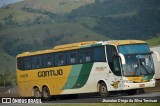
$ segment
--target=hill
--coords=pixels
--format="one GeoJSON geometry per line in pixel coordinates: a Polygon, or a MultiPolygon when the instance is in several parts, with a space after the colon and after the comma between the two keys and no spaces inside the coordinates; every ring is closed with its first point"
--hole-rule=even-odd
{"type": "Polygon", "coordinates": [[[26,8],[37,10],[46,11],[50,11],[48,12],[60,14],[68,13],[74,9],[78,9],[76,8],[83,6],[87,4],[92,3],[95,1],[93,0],[62,0],[25,0],[20,2],[8,5],[1,8],[0,9],[0,14],[1,12],[0,18],[0,22],[3,23],[4,23],[5,20],[4,19],[11,15],[13,15],[13,20],[18,23],[21,23],[27,21],[31,21],[37,18],[38,17],[45,17],[46,19],[45,15],[37,13],[33,13],[27,12],[21,9],[25,7],[26,8]]]}
{"type": "Polygon", "coordinates": [[[146,41],[150,46],[155,46],[160,45],[160,37],[155,37],[157,38],[153,38],[146,41]]]}
{"type": "Polygon", "coordinates": [[[35,25],[31,27],[21,27],[11,28],[4,30],[0,32],[0,35],[2,35],[0,38],[2,47],[5,52],[12,56],[15,56],[20,53],[27,51],[32,51],[50,48],[52,48],[56,45],[69,43],[76,42],[94,40],[106,40],[110,39],[106,37],[96,33],[91,30],[90,30],[79,24],[65,23],[58,23],[60,24],[55,24],[39,25],[35,25]],[[6,36],[3,36],[4,35],[6,36]]]}
{"type": "Polygon", "coordinates": [[[50,24],[65,23],[80,24],[90,30],[97,33],[108,37],[112,39],[140,39],[144,40],[149,39],[158,35],[160,28],[159,24],[160,20],[160,0],[147,0],[149,1],[143,0],[138,1],[136,0],[66,0],[65,2],[62,0],[38,0],[39,1],[37,4],[37,0],[26,0],[25,1],[13,4],[3,8],[0,11],[3,15],[0,16],[0,29],[4,29],[10,27],[29,27],[35,25],[45,25],[50,24]]]}
{"type": "Polygon", "coordinates": [[[159,27],[160,19],[160,1],[158,0],[132,0],[96,0],[95,3],[89,4],[81,7],[72,11],[69,15],[69,17],[75,18],[86,17],[92,17],[96,18],[97,22],[97,24],[91,29],[93,30],[100,34],[109,36],[113,39],[144,39],[142,40],[153,38],[151,37],[156,37],[160,30],[160,25],[159,27]]]}

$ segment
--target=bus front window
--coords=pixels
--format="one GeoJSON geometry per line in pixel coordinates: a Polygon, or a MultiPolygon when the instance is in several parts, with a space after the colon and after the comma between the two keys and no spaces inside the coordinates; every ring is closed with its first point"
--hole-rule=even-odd
{"type": "Polygon", "coordinates": [[[150,55],[125,55],[126,63],[127,64],[123,65],[123,72],[124,76],[134,76],[145,75],[149,75],[154,74],[154,68],[152,60],[150,55]]]}
{"type": "Polygon", "coordinates": [[[125,58],[126,64],[122,65],[123,73],[124,76],[134,76],[149,75],[153,75],[154,73],[154,67],[153,62],[149,48],[147,44],[136,44],[132,45],[123,45],[118,47],[119,52],[123,54],[125,58]]]}

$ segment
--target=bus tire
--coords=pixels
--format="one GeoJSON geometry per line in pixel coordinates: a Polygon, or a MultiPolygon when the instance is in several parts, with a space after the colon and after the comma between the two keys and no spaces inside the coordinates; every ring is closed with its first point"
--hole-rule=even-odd
{"type": "Polygon", "coordinates": [[[41,93],[39,89],[40,88],[35,88],[33,89],[34,93],[33,91],[34,95],[32,95],[36,98],[41,98],[41,93]]]}
{"type": "Polygon", "coordinates": [[[99,88],[99,92],[102,98],[103,97],[108,97],[109,95],[109,94],[106,84],[103,82],[101,82],[99,88]]]}
{"type": "Polygon", "coordinates": [[[42,98],[44,101],[48,101],[52,99],[51,98],[50,92],[48,87],[43,87],[42,90],[42,98]]]}

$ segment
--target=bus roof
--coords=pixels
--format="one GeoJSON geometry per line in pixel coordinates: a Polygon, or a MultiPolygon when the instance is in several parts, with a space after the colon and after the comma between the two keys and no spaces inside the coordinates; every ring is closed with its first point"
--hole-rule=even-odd
{"type": "Polygon", "coordinates": [[[82,47],[85,47],[90,45],[94,45],[97,41],[89,41],[87,42],[81,42],[77,43],[67,44],[56,46],[54,48],[46,50],[39,51],[33,52],[24,52],[21,54],[17,55],[17,57],[29,56],[34,55],[43,54],[47,53],[56,52],[70,50],[78,49],[82,47]]]}
{"type": "Polygon", "coordinates": [[[128,44],[134,44],[143,43],[147,43],[145,41],[139,40],[113,40],[111,41],[106,41],[106,44],[115,45],[116,46],[128,44]]]}
{"type": "Polygon", "coordinates": [[[33,52],[24,52],[21,54],[17,55],[17,57],[30,56],[35,55],[48,53],[55,52],[70,50],[72,50],[76,49],[89,47],[93,46],[102,45],[113,45],[115,46],[129,44],[142,43],[146,43],[146,42],[139,40],[113,40],[109,41],[95,41],[81,42],[77,43],[67,44],[56,46],[52,49],[39,51],[33,52]]]}

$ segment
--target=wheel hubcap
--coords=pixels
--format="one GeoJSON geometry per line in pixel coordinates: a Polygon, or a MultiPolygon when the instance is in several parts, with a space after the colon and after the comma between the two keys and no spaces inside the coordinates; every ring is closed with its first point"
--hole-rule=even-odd
{"type": "Polygon", "coordinates": [[[38,91],[35,92],[35,97],[39,97],[39,95],[40,95],[38,91]]]}
{"type": "Polygon", "coordinates": [[[47,91],[44,91],[44,92],[43,96],[45,97],[49,97],[47,96],[49,95],[47,91]]]}
{"type": "Polygon", "coordinates": [[[107,87],[103,86],[101,87],[101,91],[103,94],[106,93],[106,88],[107,87]]]}

